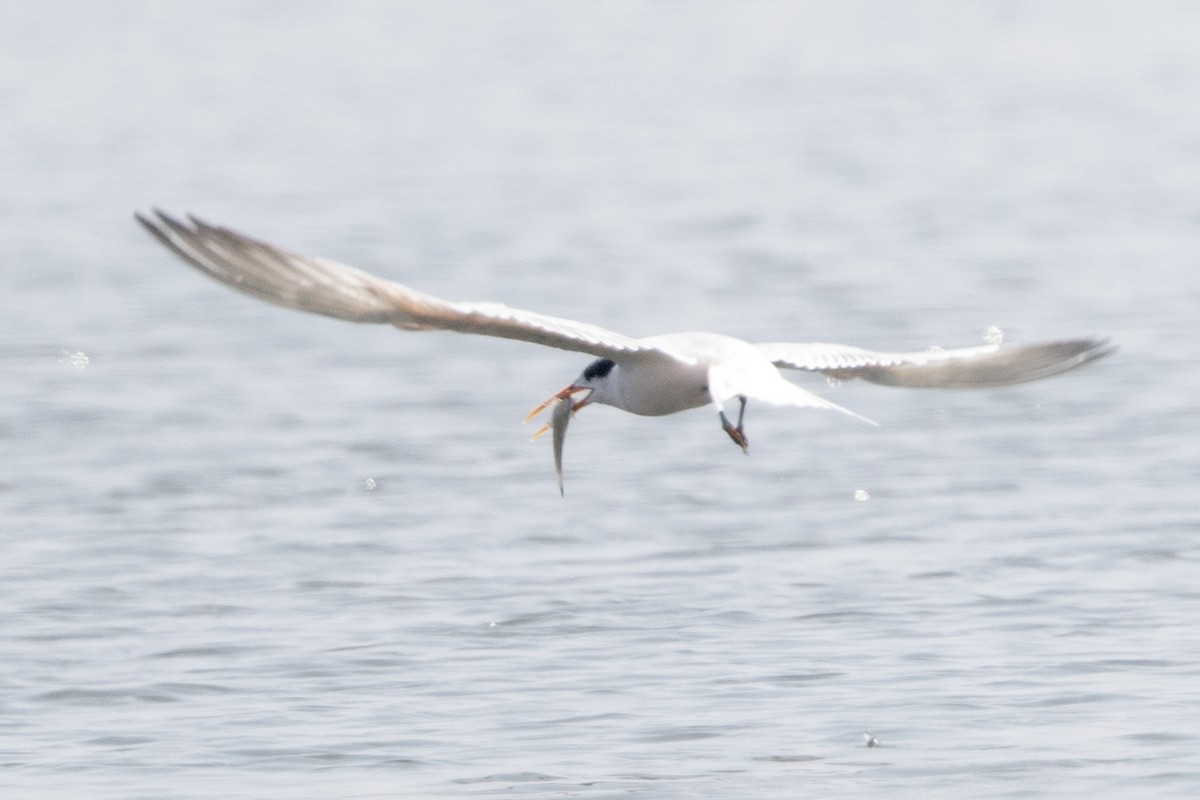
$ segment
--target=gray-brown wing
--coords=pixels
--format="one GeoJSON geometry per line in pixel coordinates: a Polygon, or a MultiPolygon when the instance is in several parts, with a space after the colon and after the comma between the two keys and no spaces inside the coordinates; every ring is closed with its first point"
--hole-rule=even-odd
{"type": "Polygon", "coordinates": [[[223,227],[211,225],[189,216],[187,224],[157,210],[152,218],[136,213],[137,220],[168,249],[201,272],[231,288],[273,304],[354,322],[390,324],[408,330],[448,330],[518,340],[615,359],[643,354],[675,356],[626,336],[593,325],[512,308],[498,303],[448,301],[331,260],[300,255],[223,227]]]}
{"type": "Polygon", "coordinates": [[[906,353],[882,353],[844,345],[820,343],[768,343],[755,345],[778,367],[818,372],[840,379],[858,378],[882,385],[923,388],[982,388],[1008,385],[1041,379],[1073,369],[1113,352],[1116,348],[1103,338],[1083,338],[1030,344],[996,344],[906,353]]]}

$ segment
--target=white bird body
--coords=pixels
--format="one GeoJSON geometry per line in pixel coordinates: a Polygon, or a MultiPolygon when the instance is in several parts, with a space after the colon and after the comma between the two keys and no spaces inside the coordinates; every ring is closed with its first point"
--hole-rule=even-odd
{"type": "Polygon", "coordinates": [[[661,416],[711,404],[716,409],[724,430],[744,450],[749,447],[741,424],[747,398],[776,405],[832,409],[869,421],[784,379],[779,368],[817,372],[840,379],[858,378],[885,385],[933,388],[975,388],[1006,385],[1049,377],[1106,355],[1114,350],[1105,339],[1088,338],[1020,345],[994,343],[970,347],[903,353],[881,353],[843,345],[815,343],[752,343],[715,333],[693,332],[631,338],[591,324],[515,309],[501,304],[450,302],[331,260],[303,256],[191,217],[189,225],[159,211],[154,218],[135,215],[139,222],[166,247],[194,267],[227,286],[273,304],[354,322],[390,324],[405,330],[446,330],[507,338],[590,354],[597,357],[575,381],[536,409],[534,414],[553,402],[568,403],[554,413],[556,467],[561,464],[561,451],[569,412],[595,402],[640,415],[661,416]],[[723,405],[735,399],[741,403],[736,426],[727,419],[723,405]],[[570,399],[586,392],[580,401],[570,399]]]}
{"type": "Polygon", "coordinates": [[[784,405],[789,390],[800,388],[783,379],[778,370],[762,352],[748,343],[732,337],[702,332],[689,332],[654,336],[636,340],[648,349],[669,354],[672,358],[628,356],[618,360],[604,382],[596,386],[590,402],[609,405],[642,416],[663,416],[715,403],[723,403],[740,395],[784,405]]]}
{"type": "Polygon", "coordinates": [[[778,406],[814,407],[835,409],[858,416],[784,379],[775,364],[756,346],[737,338],[706,332],[686,332],[647,337],[637,340],[640,344],[675,357],[670,360],[630,357],[617,360],[608,381],[596,388],[589,401],[613,406],[637,415],[660,416],[713,404],[719,412],[725,403],[740,397],[756,399],[778,406]]]}
{"type": "MultiPolygon", "coordinates": [[[[703,406],[712,402],[706,387],[709,368],[706,363],[686,357],[675,359],[629,357],[615,363],[604,380],[596,383],[588,402],[608,405],[640,416],[661,416],[703,406]]],[[[652,348],[657,345],[647,342],[652,348]]]]}

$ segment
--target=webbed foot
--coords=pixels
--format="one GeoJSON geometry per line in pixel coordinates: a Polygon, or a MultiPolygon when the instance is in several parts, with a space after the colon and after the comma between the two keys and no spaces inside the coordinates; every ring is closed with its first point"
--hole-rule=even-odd
{"type": "Polygon", "coordinates": [[[732,441],[742,449],[743,453],[748,454],[748,440],[743,429],[740,425],[736,426],[732,425],[722,412],[721,417],[723,430],[728,434],[732,441]]]}

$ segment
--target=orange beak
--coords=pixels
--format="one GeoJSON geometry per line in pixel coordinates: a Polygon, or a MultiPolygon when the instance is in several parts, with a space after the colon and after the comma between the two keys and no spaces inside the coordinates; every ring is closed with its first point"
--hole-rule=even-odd
{"type": "MultiPolygon", "coordinates": [[[[523,420],[527,423],[548,407],[555,403],[570,399],[579,392],[588,392],[589,397],[592,391],[590,387],[577,386],[572,384],[556,393],[535,408],[523,420]]],[[[572,405],[572,413],[576,412],[590,402],[587,396],[572,405]]],[[[535,440],[545,433],[551,427],[549,422],[540,428],[530,439],[535,440]]]]}

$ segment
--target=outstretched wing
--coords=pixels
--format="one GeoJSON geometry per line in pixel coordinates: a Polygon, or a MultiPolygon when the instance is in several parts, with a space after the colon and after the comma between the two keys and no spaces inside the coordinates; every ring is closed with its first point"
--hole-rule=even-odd
{"type": "Polygon", "coordinates": [[[189,225],[159,210],[151,217],[135,214],[138,221],[167,248],[196,269],[231,288],[273,304],[354,322],[390,324],[408,330],[445,330],[507,338],[618,360],[649,354],[687,360],[594,325],[483,302],[450,302],[332,260],[303,256],[189,216],[189,225]]]}
{"type": "Polygon", "coordinates": [[[778,367],[818,372],[840,379],[858,378],[879,384],[903,387],[934,388],[982,388],[1008,385],[1041,379],[1075,368],[1113,352],[1115,348],[1104,338],[1086,338],[1029,344],[996,344],[906,353],[881,353],[844,345],[817,343],[768,343],[755,345],[778,367]]]}

